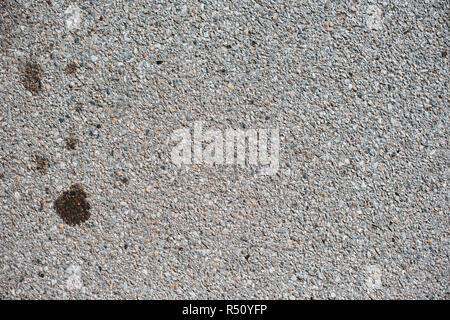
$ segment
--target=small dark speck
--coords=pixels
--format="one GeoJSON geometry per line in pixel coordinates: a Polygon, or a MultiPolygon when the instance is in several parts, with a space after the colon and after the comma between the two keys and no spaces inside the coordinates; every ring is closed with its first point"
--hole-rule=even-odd
{"type": "Polygon", "coordinates": [[[44,276],[45,276],[43,272],[39,272],[39,275],[38,273],[39,277],[44,278],[44,276]]]}
{"type": "Polygon", "coordinates": [[[265,120],[269,120],[270,118],[270,116],[266,116],[265,119],[265,120]]]}
{"type": "Polygon", "coordinates": [[[445,58],[447,57],[447,52],[446,51],[442,51],[441,54],[442,57],[445,58]]]}
{"type": "Polygon", "coordinates": [[[81,42],[80,41],[80,38],[78,37],[76,38],[75,38],[74,42],[77,43],[81,42]]]}
{"type": "Polygon", "coordinates": [[[161,65],[164,61],[160,60],[157,60],[156,63],[157,65],[161,65]]]}
{"type": "Polygon", "coordinates": [[[96,126],[99,130],[100,129],[102,125],[101,124],[97,124],[96,126]]]}

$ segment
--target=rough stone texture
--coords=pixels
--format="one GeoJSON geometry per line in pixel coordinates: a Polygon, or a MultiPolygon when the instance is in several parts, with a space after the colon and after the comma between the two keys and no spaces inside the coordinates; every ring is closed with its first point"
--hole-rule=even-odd
{"type": "Polygon", "coordinates": [[[427,0],[405,1],[177,1],[49,1],[1,0],[0,13],[0,298],[7,299],[168,299],[192,298],[349,299],[449,299],[448,186],[449,135],[448,82],[448,1],[427,0]],[[230,128],[280,128],[281,164],[278,176],[260,178],[252,168],[227,166],[177,168],[170,162],[170,136],[177,128],[190,127],[198,119],[219,130],[230,128]],[[71,228],[54,211],[53,202],[75,182],[84,185],[91,205],[91,219],[71,228]],[[40,90],[31,93],[24,85],[23,73],[30,60],[41,66],[40,90]],[[46,173],[34,170],[33,154],[38,153],[50,160],[46,173]],[[67,148],[66,137],[77,138],[76,148],[67,148]],[[80,21],[72,17],[79,7],[80,21]]]}

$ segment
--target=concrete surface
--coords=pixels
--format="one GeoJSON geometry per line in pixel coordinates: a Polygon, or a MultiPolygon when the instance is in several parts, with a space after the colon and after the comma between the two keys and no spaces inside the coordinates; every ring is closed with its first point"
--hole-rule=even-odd
{"type": "Polygon", "coordinates": [[[0,298],[5,299],[214,299],[242,298],[251,299],[449,299],[448,187],[449,125],[448,93],[449,1],[405,1],[247,1],[24,1],[0,0],[0,298]],[[280,128],[280,165],[276,176],[259,176],[257,167],[228,165],[176,167],[171,161],[171,133],[180,128],[191,128],[196,120],[216,129],[280,128]],[[65,224],[55,210],[54,201],[75,183],[84,186],[90,206],[90,219],[75,226],[65,224]]]}

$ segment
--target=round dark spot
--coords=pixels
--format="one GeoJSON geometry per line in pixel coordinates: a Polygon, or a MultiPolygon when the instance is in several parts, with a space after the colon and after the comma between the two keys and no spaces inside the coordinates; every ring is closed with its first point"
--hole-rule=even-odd
{"type": "Polygon", "coordinates": [[[58,215],[63,219],[64,223],[71,225],[76,225],[82,223],[90,218],[90,205],[87,198],[87,195],[83,188],[80,184],[75,184],[70,187],[70,189],[64,192],[56,199],[54,203],[55,209],[58,215]]]}
{"type": "Polygon", "coordinates": [[[73,137],[68,137],[65,139],[66,143],[66,148],[72,150],[74,150],[75,149],[77,144],[78,144],[78,139],[77,139],[73,137]]]}
{"type": "Polygon", "coordinates": [[[42,87],[41,78],[42,71],[41,67],[38,63],[31,61],[30,61],[26,63],[25,68],[23,74],[22,81],[25,88],[33,94],[36,94],[40,92],[42,87]]]}
{"type": "Polygon", "coordinates": [[[79,65],[73,62],[67,64],[64,70],[66,74],[73,74],[77,72],[79,68],[79,65]]]}
{"type": "Polygon", "coordinates": [[[49,166],[49,160],[44,156],[39,154],[35,154],[33,157],[34,163],[35,163],[34,170],[39,172],[43,174],[47,173],[47,170],[49,166]]]}

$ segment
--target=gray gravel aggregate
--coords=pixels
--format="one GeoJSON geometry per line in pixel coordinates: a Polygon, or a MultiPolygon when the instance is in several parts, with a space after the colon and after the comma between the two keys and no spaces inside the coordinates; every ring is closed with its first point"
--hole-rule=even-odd
{"type": "Polygon", "coordinates": [[[314,1],[249,0],[229,1],[62,1],[0,0],[0,299],[449,299],[449,115],[448,100],[449,2],[444,0],[314,1]],[[280,168],[275,176],[258,176],[256,168],[229,166],[175,166],[170,158],[172,132],[200,121],[213,128],[280,128],[280,168]],[[84,224],[69,226],[55,213],[54,201],[75,182],[83,185],[89,197],[91,216],[84,224]],[[40,82],[23,74],[31,61],[41,66],[40,82]],[[68,11],[69,5],[80,11],[79,28],[68,27],[74,11],[68,11]],[[40,86],[33,92],[26,89],[24,79],[40,86]],[[73,149],[67,147],[67,137],[77,139],[73,149]],[[71,62],[78,66],[73,73],[68,72],[71,62]]]}

